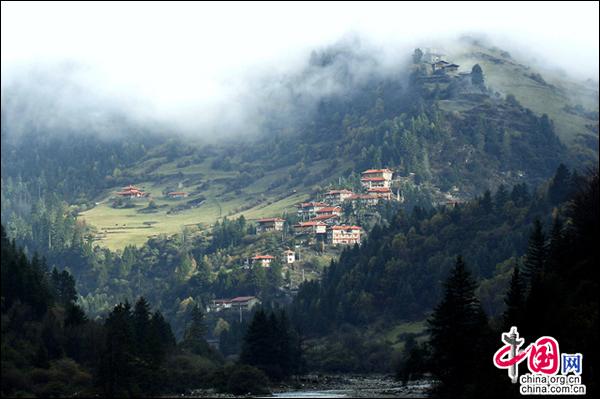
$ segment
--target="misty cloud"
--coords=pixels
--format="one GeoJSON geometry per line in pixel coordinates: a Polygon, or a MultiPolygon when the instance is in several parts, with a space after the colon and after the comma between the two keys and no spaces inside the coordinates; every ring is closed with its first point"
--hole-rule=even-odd
{"type": "Polygon", "coordinates": [[[462,33],[484,34],[488,41],[515,54],[539,61],[539,65],[561,68],[580,78],[598,78],[598,4],[474,4],[470,3],[390,4],[195,4],[18,4],[2,3],[2,119],[14,130],[25,128],[24,122],[53,128],[111,133],[119,126],[110,122],[123,115],[137,123],[161,126],[206,137],[258,132],[266,113],[278,113],[291,118],[297,111],[308,112],[322,96],[342,94],[373,74],[398,74],[415,46],[429,46],[451,48],[462,33]],[[335,44],[336,57],[325,63],[318,55],[335,44]]]}

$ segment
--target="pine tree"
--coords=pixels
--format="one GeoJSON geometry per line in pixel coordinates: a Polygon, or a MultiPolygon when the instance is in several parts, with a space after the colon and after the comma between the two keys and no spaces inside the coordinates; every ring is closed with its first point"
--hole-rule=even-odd
{"type": "Polygon", "coordinates": [[[428,321],[430,336],[430,344],[432,351],[432,370],[441,383],[438,389],[440,395],[453,397],[464,396],[467,387],[473,384],[478,374],[479,357],[482,352],[483,339],[489,335],[486,317],[475,294],[476,284],[462,258],[458,256],[454,267],[444,285],[444,296],[428,321]]]}
{"type": "Polygon", "coordinates": [[[134,307],[132,318],[135,343],[135,350],[138,355],[144,358],[147,358],[149,353],[152,350],[148,337],[150,330],[150,306],[144,297],[140,297],[134,307]]]}
{"type": "Polygon", "coordinates": [[[505,185],[501,184],[498,188],[495,195],[495,206],[497,210],[502,210],[502,209],[509,198],[509,194],[507,189],[505,185]]]}
{"type": "Polygon", "coordinates": [[[553,217],[553,223],[548,246],[548,262],[547,269],[550,271],[555,271],[561,265],[565,264],[568,249],[565,242],[565,236],[563,232],[563,222],[558,214],[553,217]]]}
{"type": "Polygon", "coordinates": [[[529,239],[529,243],[525,258],[523,272],[523,278],[525,283],[526,291],[529,291],[534,281],[539,278],[541,273],[543,273],[546,259],[546,239],[543,230],[541,221],[536,219],[529,239]]]}
{"type": "Polygon", "coordinates": [[[243,343],[240,358],[241,363],[257,366],[262,369],[269,366],[272,358],[273,347],[271,338],[271,330],[268,318],[264,310],[259,309],[255,314],[247,330],[243,343]]]}
{"type": "Polygon", "coordinates": [[[490,190],[486,190],[483,196],[480,200],[480,205],[486,214],[488,214],[492,212],[493,208],[493,206],[491,194],[490,190]]]}
{"type": "Polygon", "coordinates": [[[479,64],[475,64],[472,68],[471,75],[471,80],[473,85],[483,87],[484,85],[484,78],[482,69],[480,65],[479,64]]]}
{"type": "Polygon", "coordinates": [[[568,169],[565,165],[561,163],[557,169],[555,174],[551,182],[550,186],[548,190],[548,198],[551,204],[556,205],[565,201],[569,195],[571,191],[571,175],[568,169]]]}
{"type": "Polygon", "coordinates": [[[518,327],[522,325],[521,321],[523,316],[525,303],[523,285],[520,274],[518,264],[513,270],[510,286],[505,299],[506,309],[503,315],[504,326],[507,332],[513,325],[518,327]]]}
{"type": "Polygon", "coordinates": [[[132,385],[132,379],[135,371],[133,350],[135,337],[132,320],[131,309],[129,303],[119,303],[113,310],[105,321],[106,337],[105,349],[100,366],[99,375],[99,382],[106,397],[113,397],[132,396],[133,392],[132,385]]]}
{"type": "Polygon", "coordinates": [[[182,346],[194,353],[200,355],[206,354],[210,349],[208,344],[205,338],[207,331],[204,319],[205,316],[198,304],[191,308],[190,319],[184,334],[182,346]]]}
{"type": "Polygon", "coordinates": [[[154,367],[158,367],[164,360],[167,354],[176,344],[174,335],[168,322],[164,318],[158,310],[153,313],[150,322],[149,330],[147,333],[147,338],[149,345],[149,357],[151,362],[154,367]]]}

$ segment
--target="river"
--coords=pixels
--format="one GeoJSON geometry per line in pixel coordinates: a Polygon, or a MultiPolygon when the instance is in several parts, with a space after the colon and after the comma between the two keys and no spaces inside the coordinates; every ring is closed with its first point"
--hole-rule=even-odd
{"type": "Polygon", "coordinates": [[[397,397],[420,398],[426,398],[432,385],[431,381],[424,380],[412,382],[406,385],[404,385],[390,376],[382,375],[330,375],[326,376],[319,376],[318,380],[312,381],[310,379],[302,381],[292,389],[286,389],[282,387],[275,389],[272,395],[264,397],[287,398],[342,398],[346,397],[371,398],[393,398],[397,397]]]}
{"type": "MultiPolygon", "coordinates": [[[[405,385],[388,375],[373,374],[369,375],[345,375],[322,375],[302,376],[292,383],[271,387],[273,393],[257,397],[264,398],[399,398],[427,398],[433,383],[429,380],[422,380],[411,382],[405,385]]],[[[194,390],[191,394],[182,396],[195,398],[206,397],[234,398],[234,395],[217,393],[213,390],[194,390]]]]}

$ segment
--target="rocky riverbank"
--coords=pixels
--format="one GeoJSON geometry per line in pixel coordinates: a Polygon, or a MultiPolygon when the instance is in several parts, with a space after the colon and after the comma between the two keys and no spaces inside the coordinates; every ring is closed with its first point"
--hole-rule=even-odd
{"type": "MultiPolygon", "coordinates": [[[[388,375],[309,375],[296,378],[294,381],[271,387],[271,394],[258,396],[264,398],[341,398],[345,397],[368,398],[426,398],[432,385],[432,381],[426,380],[415,381],[405,385],[388,375]]],[[[195,390],[184,397],[215,397],[224,398],[247,397],[218,393],[213,390],[195,390]]]]}
{"type": "Polygon", "coordinates": [[[428,392],[431,387],[431,381],[424,380],[410,383],[405,385],[388,375],[320,375],[318,376],[306,376],[298,379],[294,385],[283,386],[274,388],[272,396],[281,398],[288,397],[309,397],[313,396],[324,397],[348,397],[371,398],[389,398],[398,397],[421,398],[428,397],[428,392]]]}

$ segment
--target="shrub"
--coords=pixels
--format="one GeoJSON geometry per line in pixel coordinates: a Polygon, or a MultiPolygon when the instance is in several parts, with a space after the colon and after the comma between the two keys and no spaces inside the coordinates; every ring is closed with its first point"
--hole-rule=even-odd
{"type": "Polygon", "coordinates": [[[246,365],[241,365],[234,368],[229,376],[227,388],[228,392],[237,395],[248,394],[246,393],[255,394],[264,394],[268,393],[268,379],[262,371],[254,367],[246,365]]]}

